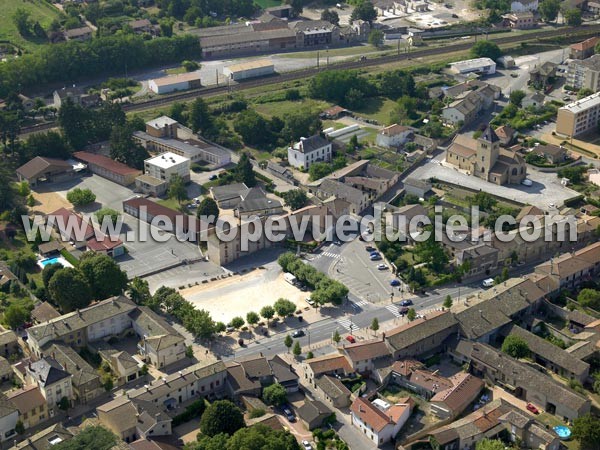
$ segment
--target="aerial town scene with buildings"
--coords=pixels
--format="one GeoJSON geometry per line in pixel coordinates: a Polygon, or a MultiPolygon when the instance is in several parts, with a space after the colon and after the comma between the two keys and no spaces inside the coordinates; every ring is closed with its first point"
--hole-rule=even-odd
{"type": "Polygon", "coordinates": [[[600,2],[587,0],[228,0],[0,0],[0,450],[600,450],[600,2]]]}

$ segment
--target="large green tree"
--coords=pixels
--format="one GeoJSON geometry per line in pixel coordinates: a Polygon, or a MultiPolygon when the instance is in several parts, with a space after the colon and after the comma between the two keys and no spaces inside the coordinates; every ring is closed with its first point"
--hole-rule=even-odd
{"type": "Polygon", "coordinates": [[[222,433],[231,435],[245,426],[244,419],[241,410],[231,402],[227,400],[217,400],[207,407],[201,418],[200,427],[202,434],[209,436],[214,436],[222,433]]]}
{"type": "Polygon", "coordinates": [[[580,26],[582,23],[582,14],[580,9],[578,8],[570,8],[563,12],[564,17],[567,24],[571,26],[580,26]]]}
{"type": "Polygon", "coordinates": [[[538,8],[538,12],[540,13],[542,19],[546,22],[551,22],[557,19],[561,4],[560,5],[560,0],[542,0],[539,4],[538,8]]]}
{"type": "Polygon", "coordinates": [[[243,152],[240,157],[238,162],[234,170],[234,175],[236,181],[246,184],[246,186],[251,187],[256,186],[256,179],[251,161],[249,156],[247,152],[243,152]]]}
{"type": "Polygon", "coordinates": [[[89,189],[75,188],[67,193],[67,200],[72,203],[76,207],[80,207],[88,205],[96,201],[96,195],[89,189]]]}
{"type": "Polygon", "coordinates": [[[219,215],[219,209],[217,204],[215,200],[210,197],[205,197],[198,206],[197,211],[197,218],[204,217],[209,217],[214,216],[213,223],[218,219],[219,215]]]}
{"type": "Polygon", "coordinates": [[[287,393],[286,388],[282,385],[278,383],[275,383],[263,389],[263,400],[269,405],[279,406],[287,401],[287,393]]]}
{"type": "Polygon", "coordinates": [[[110,135],[110,157],[115,160],[123,163],[137,169],[144,169],[144,160],[149,157],[148,151],[133,139],[132,134],[135,130],[131,124],[114,126],[110,135]]]}
{"type": "Polygon", "coordinates": [[[363,20],[369,22],[371,22],[377,18],[377,13],[373,5],[374,4],[367,0],[359,0],[359,1],[355,8],[352,12],[351,17],[352,20],[363,20]]]}
{"type": "Polygon", "coordinates": [[[477,58],[486,57],[491,59],[495,61],[498,58],[502,55],[502,52],[498,45],[495,42],[487,40],[480,40],[474,44],[471,48],[470,53],[472,57],[477,58]]]}
{"type": "Polygon", "coordinates": [[[111,257],[101,253],[87,252],[82,255],[78,268],[86,278],[93,292],[96,299],[104,299],[116,295],[122,294],[127,286],[127,275],[111,257]]]}
{"type": "Polygon", "coordinates": [[[150,301],[151,297],[149,286],[148,282],[144,279],[138,277],[134,277],[130,282],[128,287],[127,292],[129,296],[136,304],[141,305],[146,305],[150,301]]]}
{"type": "Polygon", "coordinates": [[[53,275],[59,270],[63,268],[63,265],[59,263],[55,263],[51,264],[48,264],[43,268],[42,273],[42,280],[43,284],[46,289],[48,288],[49,282],[53,275]]]}
{"type": "Polygon", "coordinates": [[[273,307],[277,313],[281,317],[286,317],[293,314],[296,309],[296,305],[291,301],[284,298],[280,298],[274,303],[273,307]]]}
{"type": "Polygon", "coordinates": [[[580,447],[581,450],[600,450],[600,420],[590,414],[586,414],[574,420],[572,430],[572,437],[579,441],[580,447]]]}
{"type": "Polygon", "coordinates": [[[281,196],[285,200],[285,205],[290,207],[293,211],[301,208],[305,206],[308,200],[307,194],[304,190],[300,189],[295,189],[282,193],[281,196]]]}
{"type": "Polygon", "coordinates": [[[321,20],[330,22],[331,23],[335,25],[339,25],[339,16],[337,12],[329,9],[324,9],[321,14],[321,20]]]}
{"type": "Polygon", "coordinates": [[[84,308],[88,306],[93,298],[93,294],[89,284],[85,276],[79,270],[72,268],[63,268],[54,273],[48,284],[48,292],[50,296],[60,307],[63,313],[67,313],[79,308],[84,308]]]}
{"type": "Polygon", "coordinates": [[[505,445],[502,441],[495,439],[484,439],[476,443],[476,445],[475,450],[503,450],[505,449],[505,445]]]}
{"type": "Polygon", "coordinates": [[[171,176],[169,181],[168,196],[177,200],[180,205],[187,198],[187,190],[185,186],[185,182],[181,176],[177,174],[171,176]]]}
{"type": "Polygon", "coordinates": [[[30,311],[24,306],[19,304],[13,303],[8,306],[4,312],[3,317],[3,323],[13,330],[22,325],[29,319],[30,315],[30,311]]]}
{"type": "Polygon", "coordinates": [[[529,355],[529,348],[527,342],[522,338],[518,336],[514,335],[508,335],[504,340],[502,344],[502,351],[512,357],[517,358],[523,358],[529,355]]]}
{"type": "Polygon", "coordinates": [[[72,438],[61,442],[51,447],[54,450],[110,450],[117,442],[117,437],[107,429],[101,426],[89,426],[72,438]]]}
{"type": "MultiPolygon", "coordinates": [[[[258,424],[250,427],[240,429],[231,436],[222,433],[211,437],[199,433],[197,442],[187,443],[183,450],[291,450],[300,450],[300,445],[296,439],[289,431],[279,430],[276,431],[262,424],[258,424]]],[[[349,448],[337,446],[339,450],[349,448]]]]}
{"type": "Polygon", "coordinates": [[[201,134],[209,138],[213,136],[215,131],[214,128],[214,120],[206,102],[202,98],[198,97],[189,107],[189,124],[193,131],[201,134]]]}

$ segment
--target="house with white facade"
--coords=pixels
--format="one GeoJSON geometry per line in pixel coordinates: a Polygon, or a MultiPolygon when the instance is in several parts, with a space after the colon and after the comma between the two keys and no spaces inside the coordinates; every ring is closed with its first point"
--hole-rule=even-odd
{"type": "Polygon", "coordinates": [[[62,399],[66,397],[70,406],[74,397],[72,383],[72,375],[64,370],[58,362],[53,357],[46,357],[35,362],[29,364],[26,369],[28,383],[37,384],[41,393],[46,400],[50,416],[53,417],[58,410],[58,406],[62,399]]]}
{"type": "Polygon", "coordinates": [[[413,400],[409,397],[399,399],[398,403],[392,405],[382,399],[378,398],[371,402],[362,397],[358,397],[351,405],[351,410],[352,424],[362,432],[378,447],[392,440],[398,433],[409,418],[413,408],[414,404],[413,400]]]}
{"type": "Polygon", "coordinates": [[[0,442],[6,441],[12,438],[16,435],[15,427],[19,418],[19,411],[6,397],[3,393],[0,396],[0,442]]]}
{"type": "Polygon", "coordinates": [[[191,163],[190,159],[184,156],[167,151],[144,161],[144,174],[137,177],[135,181],[136,185],[136,190],[157,196],[165,194],[173,176],[177,175],[182,178],[184,182],[190,181],[190,173],[191,163]]]}
{"type": "Polygon", "coordinates": [[[395,124],[394,124],[384,128],[377,134],[376,141],[376,145],[387,148],[394,147],[398,147],[408,142],[414,133],[414,128],[395,124]]]}
{"type": "Polygon", "coordinates": [[[537,11],[538,7],[538,0],[513,0],[511,3],[511,12],[524,12],[528,11],[533,12],[537,11]]]}
{"type": "Polygon", "coordinates": [[[305,170],[309,169],[310,165],[316,162],[327,162],[332,160],[332,144],[327,140],[319,135],[315,135],[308,138],[302,138],[299,142],[295,143],[292,147],[288,147],[288,161],[290,165],[297,168],[301,168],[305,170]]]}

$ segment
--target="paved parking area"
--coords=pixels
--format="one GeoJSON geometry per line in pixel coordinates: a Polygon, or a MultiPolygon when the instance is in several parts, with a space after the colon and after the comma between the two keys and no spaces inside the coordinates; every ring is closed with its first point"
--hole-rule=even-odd
{"type": "MultiPolygon", "coordinates": [[[[394,291],[394,295],[398,298],[399,293],[397,288],[395,289],[390,286],[390,281],[394,278],[390,270],[379,271],[376,266],[384,261],[370,261],[369,254],[365,249],[367,244],[357,239],[345,245],[337,262],[330,267],[329,272],[330,276],[345,284],[350,290],[354,294],[363,301],[356,304],[359,306],[365,305],[361,302],[374,303],[389,300],[391,292],[394,291]]],[[[327,258],[327,250],[323,253],[327,258]]]]}
{"type": "Polygon", "coordinates": [[[468,175],[454,168],[439,164],[446,157],[444,153],[431,160],[427,161],[412,172],[411,176],[418,179],[426,179],[435,178],[472,189],[479,190],[508,199],[536,206],[543,210],[551,210],[550,203],[560,207],[566,199],[576,196],[578,192],[561,185],[556,173],[544,173],[528,168],[528,178],[533,182],[533,186],[513,185],[499,186],[485,181],[476,177],[468,175]]]}
{"type": "MultiPolygon", "coordinates": [[[[168,267],[181,261],[199,257],[201,253],[195,244],[188,242],[180,242],[173,235],[167,242],[155,242],[148,232],[148,239],[143,239],[140,232],[143,226],[148,230],[151,226],[123,213],[123,226],[118,234],[125,244],[128,253],[116,259],[122,269],[126,271],[130,277],[141,275],[152,270],[168,267]]],[[[96,196],[96,203],[82,211],[84,216],[89,217],[100,208],[107,207],[122,212],[122,202],[134,195],[133,190],[96,175],[82,178],[78,183],[69,182],[53,186],[56,193],[65,198],[68,191],[75,187],[91,189],[96,196]]],[[[170,234],[154,229],[160,235],[168,235],[170,234]]]]}

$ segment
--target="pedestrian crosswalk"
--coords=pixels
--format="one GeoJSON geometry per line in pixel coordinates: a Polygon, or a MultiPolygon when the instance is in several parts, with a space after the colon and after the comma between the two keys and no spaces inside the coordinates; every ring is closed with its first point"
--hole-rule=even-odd
{"type": "Polygon", "coordinates": [[[364,306],[369,304],[369,302],[365,300],[359,300],[354,302],[353,303],[357,306],[364,306]]]}
{"type": "Polygon", "coordinates": [[[327,257],[333,258],[335,259],[340,257],[342,255],[337,254],[333,252],[326,251],[326,252],[321,253],[316,256],[315,259],[317,259],[324,256],[327,257]]]}
{"type": "Polygon", "coordinates": [[[354,325],[350,319],[341,319],[336,322],[347,330],[351,332],[353,328],[354,329],[356,330],[356,326],[354,325]]]}
{"type": "Polygon", "coordinates": [[[388,305],[384,308],[386,309],[392,313],[395,317],[401,317],[401,315],[397,306],[393,305],[388,305]]]}

